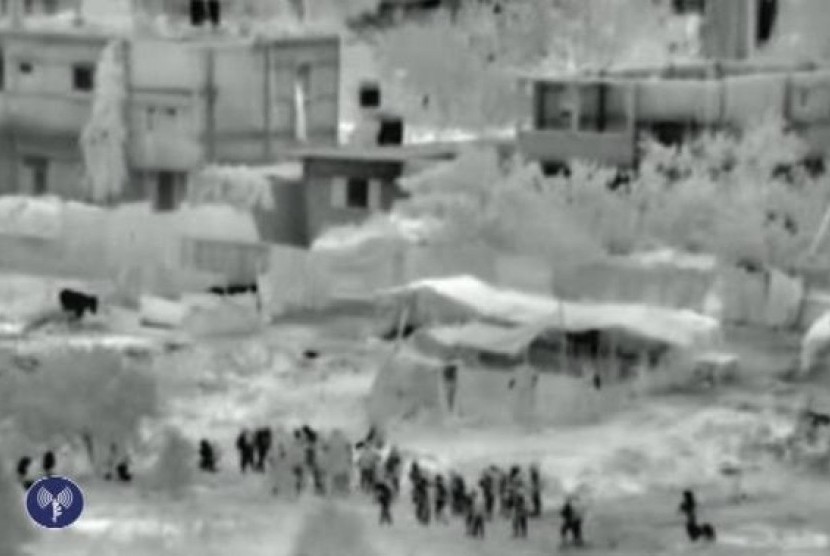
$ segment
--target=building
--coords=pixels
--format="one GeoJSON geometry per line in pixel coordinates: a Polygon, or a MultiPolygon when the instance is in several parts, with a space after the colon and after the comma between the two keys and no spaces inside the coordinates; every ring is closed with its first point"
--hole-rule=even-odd
{"type": "Polygon", "coordinates": [[[327,228],[363,222],[374,213],[390,210],[394,202],[405,197],[405,193],[396,182],[402,176],[435,163],[452,159],[457,155],[459,145],[443,144],[422,145],[390,145],[327,147],[311,147],[297,150],[293,153],[303,161],[306,243],[309,244],[327,228]]]}
{"type": "Polygon", "coordinates": [[[96,65],[105,46],[115,40],[123,40],[123,66],[127,99],[123,110],[128,136],[126,148],[130,176],[124,199],[151,199],[159,211],[174,209],[184,196],[189,174],[209,163],[269,163],[279,159],[286,149],[308,144],[335,144],[338,136],[340,65],[340,42],[338,37],[240,38],[217,31],[212,33],[196,32],[180,38],[120,36],[78,27],[59,30],[7,29],[0,32],[0,192],[39,195],[53,193],[70,198],[85,199],[81,182],[84,166],[79,137],[90,116],[96,88],[96,65]]]}
{"type": "Polygon", "coordinates": [[[576,158],[588,159],[619,166],[633,166],[637,164],[639,142],[647,134],[667,143],[675,143],[692,134],[707,129],[741,129],[769,113],[777,114],[802,134],[817,156],[823,156],[830,146],[830,68],[807,63],[774,63],[751,58],[755,52],[771,39],[777,15],[777,3],[766,0],[735,0],[726,2],[694,2],[696,9],[704,5],[703,48],[708,60],[657,68],[637,68],[574,76],[525,75],[520,78],[530,91],[531,121],[517,132],[519,149],[529,158],[540,161],[551,171],[576,158]]]}
{"type": "Polygon", "coordinates": [[[83,0],[23,0],[22,4],[14,0],[0,0],[0,17],[13,17],[15,10],[19,6],[21,16],[42,15],[51,15],[63,11],[77,10],[83,0]]]}

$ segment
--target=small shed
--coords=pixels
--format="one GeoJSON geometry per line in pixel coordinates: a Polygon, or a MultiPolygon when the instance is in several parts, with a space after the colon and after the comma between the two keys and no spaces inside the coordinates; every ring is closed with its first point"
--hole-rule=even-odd
{"type": "Polygon", "coordinates": [[[395,201],[404,197],[404,192],[397,183],[397,178],[439,162],[453,159],[458,153],[461,144],[443,143],[426,144],[391,146],[326,146],[302,148],[292,152],[293,156],[302,160],[307,232],[309,243],[327,229],[338,226],[361,223],[374,214],[390,210],[395,201]]]}

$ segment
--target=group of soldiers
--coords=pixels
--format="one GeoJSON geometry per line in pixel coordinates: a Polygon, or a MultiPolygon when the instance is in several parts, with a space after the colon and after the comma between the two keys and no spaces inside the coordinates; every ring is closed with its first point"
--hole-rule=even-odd
{"type": "MultiPolygon", "coordinates": [[[[425,527],[433,521],[448,523],[450,517],[463,518],[467,535],[474,538],[484,538],[486,525],[498,516],[511,521],[513,538],[527,538],[529,519],[542,517],[542,481],[538,466],[532,464],[526,472],[517,464],[508,470],[492,465],[481,472],[476,484],[468,485],[461,474],[453,472],[446,474],[430,473],[417,461],[413,461],[409,469],[408,478],[415,519],[425,527]]],[[[380,525],[393,525],[392,505],[401,495],[403,460],[398,448],[392,447],[384,459],[375,446],[362,446],[358,461],[361,491],[373,494],[380,510],[379,521],[380,525]]],[[[568,497],[560,512],[563,523],[561,534],[563,543],[571,542],[577,546],[583,545],[582,526],[584,511],[576,497],[568,497]]]]}
{"type": "MultiPolygon", "coordinates": [[[[377,429],[371,429],[365,438],[353,445],[342,431],[337,430],[325,435],[305,424],[290,432],[265,428],[241,430],[235,441],[240,473],[272,473],[274,494],[289,497],[299,496],[307,487],[319,495],[345,495],[350,492],[353,472],[356,466],[359,490],[374,499],[380,510],[380,525],[393,524],[392,506],[401,497],[403,489],[404,456],[396,446],[389,447],[377,429]]],[[[410,464],[407,478],[415,516],[420,524],[427,526],[433,521],[449,523],[450,518],[463,518],[467,535],[474,538],[484,538],[486,525],[497,517],[511,521],[513,538],[527,538],[530,519],[542,517],[542,480],[538,466],[532,465],[525,469],[517,465],[505,469],[492,465],[483,470],[474,484],[469,484],[461,474],[454,472],[444,474],[432,472],[416,460],[410,464]]],[[[560,511],[562,522],[561,534],[563,542],[581,546],[584,510],[576,497],[568,497],[560,511]]],[[[209,440],[200,440],[200,468],[206,472],[217,472],[217,450],[209,440]]]]}
{"type": "MultiPolygon", "coordinates": [[[[16,470],[17,480],[24,490],[28,490],[39,478],[51,476],[55,474],[58,462],[56,454],[51,450],[45,450],[40,459],[40,470],[33,468],[34,459],[27,455],[20,457],[17,462],[16,470]]],[[[109,456],[104,463],[105,467],[102,472],[103,478],[108,481],[115,481],[123,483],[130,483],[133,478],[129,457],[120,450],[117,443],[111,443],[109,456]]]]}
{"type": "MultiPolygon", "coordinates": [[[[318,494],[345,494],[349,490],[352,467],[353,450],[350,442],[342,431],[335,430],[326,435],[307,425],[303,425],[289,432],[283,429],[273,430],[267,427],[241,430],[236,439],[235,446],[238,456],[240,473],[271,473],[274,494],[290,497],[299,495],[308,487],[318,494]]],[[[199,467],[203,472],[214,473],[218,471],[218,449],[209,439],[202,439],[199,443],[199,467]]]]}

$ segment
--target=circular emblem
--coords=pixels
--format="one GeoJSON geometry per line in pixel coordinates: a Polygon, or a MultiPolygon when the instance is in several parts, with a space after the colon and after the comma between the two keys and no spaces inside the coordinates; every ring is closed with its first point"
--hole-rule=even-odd
{"type": "Polygon", "coordinates": [[[58,476],[48,476],[37,481],[28,489],[26,497],[26,509],[31,519],[40,526],[50,529],[62,529],[70,526],[80,518],[84,508],[84,499],[83,494],[79,487],[70,479],[58,476]]]}

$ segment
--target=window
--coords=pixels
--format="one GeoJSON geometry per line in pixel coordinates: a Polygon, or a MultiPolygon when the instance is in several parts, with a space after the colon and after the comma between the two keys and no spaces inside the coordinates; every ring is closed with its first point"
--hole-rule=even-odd
{"type": "Polygon", "coordinates": [[[34,11],[34,0],[25,0],[24,3],[24,13],[27,15],[31,15],[34,11]]]}
{"type": "Polygon", "coordinates": [[[673,0],[673,5],[674,11],[678,14],[683,14],[696,13],[700,14],[704,13],[705,9],[706,0],[673,0]]]}
{"type": "Polygon", "coordinates": [[[155,186],[154,207],[156,211],[161,212],[172,211],[177,209],[184,196],[186,181],[185,176],[182,172],[168,171],[159,171],[156,173],[155,186]]]}
{"type": "Polygon", "coordinates": [[[5,60],[4,53],[0,48],[0,90],[3,90],[5,87],[5,60]]]}
{"type": "Polygon", "coordinates": [[[382,188],[379,180],[360,178],[335,178],[331,183],[331,206],[338,209],[379,210],[382,204],[381,195],[382,188]]]}
{"type": "Polygon", "coordinates": [[[25,61],[21,61],[18,66],[19,72],[22,74],[27,75],[33,73],[34,68],[31,62],[25,61]]]}
{"type": "Polygon", "coordinates": [[[369,83],[361,85],[359,92],[359,104],[361,108],[379,108],[381,103],[381,94],[379,86],[375,84],[367,84],[369,83]]]}
{"type": "Polygon", "coordinates": [[[23,180],[22,189],[24,193],[37,196],[41,196],[48,193],[48,159],[41,156],[25,156],[22,161],[23,167],[23,180]]]}
{"type": "Polygon", "coordinates": [[[778,12],[778,5],[777,0],[758,0],[757,28],[756,33],[756,38],[758,45],[762,45],[768,42],[771,38],[774,30],[778,12]]]}
{"type": "Polygon", "coordinates": [[[147,132],[157,132],[161,134],[173,134],[181,132],[182,121],[180,117],[184,112],[183,108],[172,106],[151,106],[145,109],[145,124],[147,132]]]}
{"type": "Polygon", "coordinates": [[[368,209],[370,205],[369,202],[369,184],[368,180],[361,178],[349,178],[346,183],[346,207],[351,208],[368,209]]]}
{"type": "Polygon", "coordinates": [[[77,91],[92,91],[94,88],[94,69],[91,65],[85,64],[77,64],[73,66],[73,89],[77,91]]]}

